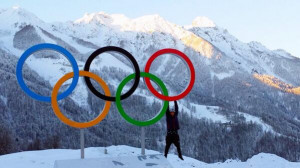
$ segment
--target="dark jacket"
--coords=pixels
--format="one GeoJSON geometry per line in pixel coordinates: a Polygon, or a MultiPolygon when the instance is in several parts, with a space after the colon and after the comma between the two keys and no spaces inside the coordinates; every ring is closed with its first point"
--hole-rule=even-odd
{"type": "Polygon", "coordinates": [[[171,131],[177,131],[179,128],[180,130],[179,126],[178,117],[177,119],[178,113],[178,106],[177,101],[173,102],[175,103],[175,115],[172,117],[170,114],[170,112],[169,105],[167,109],[166,116],[167,128],[168,132],[171,131]]]}

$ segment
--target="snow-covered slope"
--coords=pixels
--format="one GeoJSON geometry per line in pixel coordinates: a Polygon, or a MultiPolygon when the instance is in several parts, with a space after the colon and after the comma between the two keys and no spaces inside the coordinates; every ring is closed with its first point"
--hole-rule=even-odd
{"type": "MultiPolygon", "coordinates": [[[[272,154],[262,153],[256,155],[244,162],[236,160],[228,160],[223,163],[219,162],[217,163],[209,164],[199,161],[195,159],[184,156],[185,161],[181,161],[177,156],[173,154],[169,154],[167,159],[171,165],[175,168],[296,168],[300,167],[300,163],[296,163],[290,162],[282,158],[272,154]]],[[[53,149],[51,150],[33,151],[23,152],[11,154],[0,156],[0,165],[4,166],[4,168],[24,168],[22,167],[31,168],[53,168],[55,160],[80,159],[80,150],[60,149],[53,149]]],[[[109,154],[104,154],[104,147],[91,147],[85,149],[86,158],[101,158],[110,157],[133,156],[138,156],[140,153],[140,148],[136,148],[127,146],[111,146],[107,148],[109,154]]],[[[159,152],[150,150],[146,150],[146,154],[159,154],[159,152]]]]}
{"type": "MultiPolygon", "coordinates": [[[[300,59],[293,56],[282,50],[270,51],[258,42],[242,43],[225,29],[217,26],[214,22],[205,17],[197,17],[190,26],[182,26],[172,23],[157,15],[148,15],[132,19],[120,14],[109,14],[101,12],[86,14],[81,18],[71,22],[45,23],[33,14],[19,7],[0,10],[0,48],[18,57],[29,47],[35,44],[44,42],[58,44],[69,50],[75,57],[81,70],[88,56],[97,48],[110,45],[122,47],[131,53],[136,58],[142,71],[148,58],[156,51],[163,48],[175,48],[185,53],[193,62],[196,72],[196,81],[193,89],[189,96],[180,101],[185,112],[190,112],[193,105],[196,110],[194,116],[200,118],[207,118],[215,121],[228,122],[227,118],[222,114],[216,112],[219,107],[227,108],[234,113],[241,112],[253,116],[258,123],[265,124],[260,118],[270,115],[278,117],[284,122],[289,122],[300,117],[297,112],[299,99],[296,86],[300,85],[300,59]],[[282,89],[283,83],[287,85],[292,92],[287,92],[287,89],[282,89]],[[264,80],[266,76],[275,80],[264,80]],[[280,115],[273,115],[274,111],[280,115]],[[277,84],[279,79],[281,83],[277,84]],[[185,104],[193,104],[189,106],[185,104]]],[[[188,71],[180,59],[171,59],[167,56],[163,56],[152,65],[151,72],[160,77],[166,84],[171,95],[179,94],[185,87],[189,79],[187,75],[188,71]]],[[[44,52],[30,57],[25,63],[53,86],[62,75],[72,71],[67,60],[59,54],[54,52],[44,52]]],[[[130,64],[114,54],[109,53],[113,58],[102,57],[91,66],[99,73],[106,67],[114,67],[128,75],[132,71],[130,64]]],[[[75,92],[71,95],[72,99],[84,108],[89,109],[89,105],[87,99],[88,91],[81,79],[75,92]]],[[[104,79],[116,89],[119,81],[108,77],[104,79]]],[[[283,123],[291,128],[286,129],[300,131],[293,123],[283,123]]],[[[150,100],[157,99],[147,94],[138,94],[150,100]]],[[[271,125],[280,125],[276,123],[267,123],[271,125]]],[[[272,127],[265,126],[266,131],[272,127]]],[[[70,81],[64,84],[68,85],[70,81]]]]}
{"type": "MultiPolygon", "coordinates": [[[[184,27],[197,35],[202,37],[209,42],[215,46],[220,49],[231,59],[236,62],[240,65],[239,67],[249,73],[267,74],[278,78],[284,81],[284,82],[296,85],[299,85],[299,74],[293,77],[285,73],[286,69],[294,70],[298,68],[294,67],[288,67],[284,64],[291,61],[297,60],[295,57],[288,53],[283,50],[277,50],[273,51],[268,49],[260,43],[255,41],[248,43],[244,43],[240,41],[232,35],[225,29],[217,26],[198,26],[196,23],[191,26],[184,27]],[[296,80],[295,83],[293,78],[297,78],[297,82],[296,80]],[[284,63],[280,62],[280,58],[282,62],[284,59],[284,63]]],[[[197,17],[194,22],[197,22],[197,17]]]]}

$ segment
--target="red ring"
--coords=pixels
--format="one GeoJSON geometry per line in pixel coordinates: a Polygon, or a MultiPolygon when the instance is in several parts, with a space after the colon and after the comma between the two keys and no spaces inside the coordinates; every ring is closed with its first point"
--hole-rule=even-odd
{"type": "Polygon", "coordinates": [[[187,63],[190,70],[190,73],[191,77],[190,82],[188,86],[185,90],[185,91],[180,94],[176,96],[165,96],[156,91],[154,87],[152,85],[150,81],[150,79],[145,77],[145,81],[146,85],[151,92],[157,97],[163,100],[168,101],[173,101],[181,99],[187,95],[191,90],[193,87],[195,80],[195,70],[193,65],[189,58],[183,53],[175,49],[168,48],[164,49],[163,49],[156,52],[150,57],[146,64],[144,72],[149,73],[150,67],[153,61],[159,56],[163,54],[169,54],[167,53],[175,54],[183,58],[186,62],[187,63]]]}

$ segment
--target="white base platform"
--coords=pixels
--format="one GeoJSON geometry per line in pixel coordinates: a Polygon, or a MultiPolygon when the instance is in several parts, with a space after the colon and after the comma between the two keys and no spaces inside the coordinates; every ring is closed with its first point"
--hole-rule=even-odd
{"type": "Polygon", "coordinates": [[[156,155],[132,156],[112,157],[108,157],[89,159],[84,159],[64,160],[59,160],[55,161],[54,168],[172,168],[172,167],[167,160],[163,155],[158,154],[156,155]]]}

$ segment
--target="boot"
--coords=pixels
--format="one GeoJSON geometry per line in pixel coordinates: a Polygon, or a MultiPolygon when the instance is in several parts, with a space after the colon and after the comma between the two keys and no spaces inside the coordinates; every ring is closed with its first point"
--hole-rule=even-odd
{"type": "Polygon", "coordinates": [[[179,142],[176,143],[176,144],[178,155],[178,157],[182,160],[184,160],[182,156],[181,150],[179,142]]]}
{"type": "Polygon", "coordinates": [[[181,154],[178,156],[181,160],[184,160],[181,154]]]}

